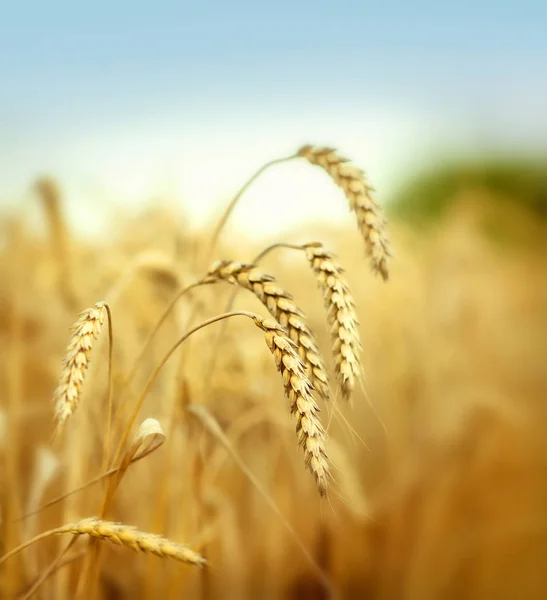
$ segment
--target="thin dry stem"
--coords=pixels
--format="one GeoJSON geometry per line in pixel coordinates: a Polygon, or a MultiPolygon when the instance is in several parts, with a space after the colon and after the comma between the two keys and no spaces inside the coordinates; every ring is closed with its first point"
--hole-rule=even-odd
{"type": "Polygon", "coordinates": [[[33,596],[44,582],[59,568],[65,555],[75,543],[78,539],[79,536],[74,535],[68,544],[59,552],[54,560],[50,563],[46,569],[42,571],[36,580],[21,599],[22,600],[27,600],[33,596]]]}
{"type": "Polygon", "coordinates": [[[204,282],[200,281],[201,282],[196,282],[184,288],[176,293],[156,323],[153,329],[144,343],[136,359],[130,372],[125,381],[126,386],[134,377],[152,341],[178,301],[188,292],[195,288],[205,284],[204,282]]]}
{"type": "Polygon", "coordinates": [[[309,162],[322,168],[327,172],[338,186],[342,188],[349,202],[351,210],[356,214],[359,229],[364,238],[368,253],[371,258],[373,271],[381,274],[384,280],[388,280],[388,260],[390,253],[389,244],[385,229],[385,222],[381,208],[377,203],[373,194],[374,190],[368,183],[362,170],[350,164],[348,159],[338,154],[335,149],[326,147],[316,147],[309,145],[304,145],[298,152],[299,156],[305,158],[309,162]]]}
{"type": "Polygon", "coordinates": [[[267,344],[275,358],[278,369],[282,375],[286,394],[289,401],[291,413],[298,420],[296,429],[299,443],[304,449],[306,464],[315,477],[321,496],[326,494],[329,471],[327,455],[324,447],[325,433],[318,416],[319,409],[313,397],[313,385],[307,378],[304,365],[297,352],[298,345],[287,336],[287,331],[278,323],[270,319],[265,319],[249,311],[234,311],[213,317],[203,322],[186,333],[172,346],[150,377],[134,409],[116,453],[115,464],[119,461],[131,429],[145,399],[161,370],[178,347],[197,331],[216,322],[235,316],[244,316],[250,318],[265,334],[267,344]]]}
{"type": "Polygon", "coordinates": [[[240,189],[232,199],[221,216],[214,230],[206,256],[206,264],[210,263],[214,254],[221,233],[241,197],[254,181],[265,171],[271,166],[292,160],[299,156],[295,154],[270,161],[258,169],[251,177],[240,189]]]}
{"type": "Polygon", "coordinates": [[[255,265],[226,260],[222,260],[212,265],[205,279],[207,281],[216,281],[221,280],[250,290],[266,307],[279,324],[287,329],[291,340],[296,344],[299,354],[305,364],[308,377],[317,391],[325,400],[329,400],[330,394],[327,373],[320,355],[315,337],[308,325],[305,314],[294,304],[292,296],[277,284],[275,278],[262,272],[255,265]]]}
{"type": "Polygon", "coordinates": [[[215,418],[205,406],[201,405],[189,405],[188,410],[200,423],[221,445],[229,454],[236,463],[240,469],[264,499],[268,505],[278,517],[317,574],[322,583],[329,592],[332,591],[332,585],[329,579],[317,563],[292,526],[272,497],[257,478],[247,466],[237,450],[228,437],[215,418]]]}
{"type": "MultiPolygon", "coordinates": [[[[107,471],[100,474],[92,479],[68,492],[58,496],[37,508],[31,512],[29,512],[15,519],[15,521],[21,521],[39,513],[48,508],[96,484],[106,480],[114,475],[118,474],[122,468],[126,468],[125,465],[120,464],[118,467],[112,468],[107,471]]],[[[132,464],[144,458],[159,448],[161,444],[151,444],[130,459],[132,464]]]]}
{"type": "Polygon", "coordinates": [[[112,426],[113,406],[114,381],[113,376],[113,326],[111,309],[109,305],[105,303],[105,308],[107,312],[108,320],[109,345],[108,366],[108,396],[107,419],[107,424],[104,447],[103,470],[107,469],[110,457],[111,435],[112,426]]]}
{"type": "Polygon", "coordinates": [[[126,425],[114,459],[113,464],[118,463],[122,455],[123,450],[135,421],[147,395],[158,376],[161,370],[175,351],[193,334],[203,328],[211,324],[233,316],[245,316],[253,318],[255,314],[245,311],[235,311],[215,316],[203,322],[190,330],[180,338],[175,343],[166,354],[150,376],[134,408],[133,412],[126,425]]]}

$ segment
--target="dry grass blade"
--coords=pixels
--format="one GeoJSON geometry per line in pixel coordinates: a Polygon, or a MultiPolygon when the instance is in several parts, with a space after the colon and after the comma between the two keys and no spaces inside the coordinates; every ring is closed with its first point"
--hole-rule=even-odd
{"type": "Polygon", "coordinates": [[[382,212],[373,195],[374,190],[366,181],[364,171],[350,164],[348,159],[339,155],[335,149],[326,147],[314,147],[310,145],[305,145],[298,151],[298,155],[308,160],[311,164],[319,166],[327,172],[338,186],[342,188],[349,202],[351,210],[356,214],[359,228],[364,238],[368,253],[371,257],[373,270],[381,274],[384,280],[388,280],[388,259],[390,255],[389,244],[385,229],[385,222],[382,212]]]}
{"type": "Polygon", "coordinates": [[[305,244],[306,256],[314,271],[319,286],[322,291],[332,338],[335,366],[343,398],[349,401],[355,386],[355,382],[360,379],[362,372],[362,367],[360,359],[361,345],[358,330],[358,323],[353,296],[343,275],[345,271],[337,262],[334,256],[318,243],[305,244]]]}
{"type": "Polygon", "coordinates": [[[99,540],[106,540],[120,546],[126,547],[138,552],[153,554],[163,558],[169,558],[196,566],[203,566],[206,562],[200,555],[185,546],[158,535],[139,531],[135,528],[124,524],[101,520],[95,517],[91,517],[72,524],[65,525],[41,534],[19,546],[0,558],[0,564],[20,551],[38,541],[54,535],[70,533],[76,535],[88,535],[99,540]]]}
{"type": "Polygon", "coordinates": [[[90,361],[90,356],[94,341],[98,338],[103,324],[106,310],[106,303],[101,301],[95,304],[93,308],[86,309],[80,315],[78,321],[72,326],[72,335],[65,355],[59,384],[54,394],[56,420],[57,424],[57,433],[61,432],[66,422],[72,415],[77,407],[86,371],[90,361]]]}
{"type": "Polygon", "coordinates": [[[296,306],[291,295],[277,284],[275,278],[262,272],[252,264],[223,260],[212,265],[204,281],[212,281],[223,280],[250,290],[267,308],[281,326],[287,329],[291,340],[295,343],[299,354],[305,364],[307,375],[314,387],[324,400],[329,400],[330,393],[327,373],[320,355],[315,337],[307,323],[305,314],[296,306]]]}
{"type": "MultiPolygon", "coordinates": [[[[109,480],[104,492],[100,511],[99,518],[104,518],[108,511],[115,493],[120,484],[122,479],[130,465],[134,462],[140,451],[140,454],[149,454],[162,446],[165,441],[166,436],[160,424],[156,419],[149,418],[142,422],[131,444],[123,456],[115,476],[109,480]]],[[[83,572],[85,574],[80,581],[80,586],[86,586],[86,580],[89,572],[93,572],[98,573],[100,557],[100,547],[96,544],[96,540],[92,539],[83,572]]]]}
{"type": "Polygon", "coordinates": [[[221,445],[226,450],[242,471],[261,495],[272,510],[279,518],[304,555],[316,572],[322,583],[327,591],[332,592],[332,587],[331,582],[305,546],[290,523],[281,511],[269,493],[263,487],[260,482],[250,470],[245,463],[215,418],[205,406],[201,405],[189,405],[188,410],[192,415],[198,419],[201,424],[221,445]]]}
{"type": "Polygon", "coordinates": [[[297,346],[286,334],[283,328],[276,322],[270,319],[255,318],[255,323],[264,331],[266,342],[275,359],[277,367],[282,376],[286,395],[289,401],[291,413],[297,421],[296,430],[299,443],[304,451],[306,465],[314,476],[321,496],[325,496],[327,492],[328,481],[330,477],[328,459],[324,445],[326,434],[319,419],[319,408],[312,395],[313,388],[305,373],[304,366],[300,358],[296,352],[297,346]]]}
{"type": "MultiPolygon", "coordinates": [[[[63,565],[63,559],[65,555],[72,547],[78,539],[78,536],[73,536],[68,544],[61,550],[53,561],[49,564],[47,568],[42,571],[31,586],[20,600],[27,600],[32,597],[46,580],[63,565]]],[[[85,551],[79,553],[80,558],[86,556],[86,551],[85,551]]],[[[71,559],[72,561],[79,555],[73,555],[71,559]]]]}
{"type": "Polygon", "coordinates": [[[124,474],[129,465],[127,463],[127,456],[131,456],[130,465],[141,460],[161,447],[165,440],[165,436],[158,422],[154,419],[146,419],[141,425],[136,433],[131,446],[127,452],[123,457],[119,466],[110,469],[74,489],[69,492],[56,497],[32,511],[25,514],[18,518],[17,521],[26,519],[62,501],[71,496],[87,489],[92,486],[116,475],[117,485],[119,484],[121,470],[124,474]]]}
{"type": "Polygon", "coordinates": [[[107,510],[108,502],[112,497],[120,482],[128,468],[136,459],[140,455],[147,455],[158,449],[166,441],[166,436],[159,422],[153,418],[148,418],[142,422],[133,439],[132,443],[122,457],[119,465],[116,471],[116,476],[112,478],[105,491],[101,513],[103,513],[107,510]]]}

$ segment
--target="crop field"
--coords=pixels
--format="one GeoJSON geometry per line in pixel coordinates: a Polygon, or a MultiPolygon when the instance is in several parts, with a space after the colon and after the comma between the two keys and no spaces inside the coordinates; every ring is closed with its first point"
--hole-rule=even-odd
{"type": "Polygon", "coordinates": [[[32,201],[0,214],[0,594],[1,598],[288,599],[457,600],[547,599],[547,184],[540,172],[521,165],[496,165],[487,172],[460,168],[411,185],[391,204],[377,196],[361,168],[330,147],[303,146],[291,156],[273,159],[247,181],[207,228],[189,229],[182,207],[152,203],[140,214],[116,215],[100,237],[79,235],[64,214],[68,202],[62,182],[46,176],[32,183],[32,201]],[[271,165],[300,160],[326,186],[338,186],[339,200],[332,213],[349,212],[348,226],[294,226],[289,212],[286,231],[264,240],[233,233],[229,220],[249,186],[271,165]]]}

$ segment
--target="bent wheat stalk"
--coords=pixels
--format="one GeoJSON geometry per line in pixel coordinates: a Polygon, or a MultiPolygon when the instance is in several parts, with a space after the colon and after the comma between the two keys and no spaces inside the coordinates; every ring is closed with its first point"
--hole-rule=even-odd
{"type": "Polygon", "coordinates": [[[279,324],[287,329],[291,340],[295,343],[299,354],[305,364],[307,375],[322,398],[328,401],[330,397],[328,378],[318,347],[315,337],[307,323],[305,314],[294,304],[292,296],[278,285],[275,278],[262,272],[252,264],[224,260],[217,262],[211,266],[204,280],[209,282],[220,281],[225,281],[249,290],[263,303],[279,324]]]}
{"type": "Polygon", "coordinates": [[[191,284],[180,290],[175,294],[154,326],[140,350],[135,360],[130,372],[125,381],[125,385],[129,384],[135,376],[146,354],[146,352],[150,346],[154,338],[174,307],[183,296],[194,289],[205,284],[202,280],[191,284]]]}
{"type": "Polygon", "coordinates": [[[236,205],[240,198],[256,179],[265,171],[272,166],[293,160],[298,157],[297,153],[292,155],[272,160],[265,164],[256,171],[247,182],[243,185],[232,199],[221,216],[214,230],[206,255],[206,264],[210,263],[212,259],[221,233],[236,205]]]}
{"type": "Polygon", "coordinates": [[[60,434],[68,420],[77,408],[84,379],[90,360],[90,356],[94,341],[98,339],[102,327],[107,306],[104,301],[95,303],[94,307],[82,311],[78,319],[71,329],[72,335],[65,355],[59,384],[54,394],[56,425],[56,434],[60,434]]]}
{"type": "Polygon", "coordinates": [[[318,416],[319,409],[313,397],[313,386],[306,375],[305,367],[297,352],[297,344],[288,337],[285,329],[278,323],[270,319],[265,319],[249,311],[234,311],[215,316],[203,322],[187,332],[169,350],[151,375],[135,407],[118,447],[114,463],[118,463],[120,459],[131,429],[146,397],[163,367],[175,351],[180,346],[192,335],[201,329],[219,321],[236,316],[244,316],[250,319],[264,332],[267,344],[275,359],[277,367],[282,376],[286,394],[292,415],[296,418],[297,424],[296,429],[298,441],[305,453],[305,464],[315,477],[320,494],[326,495],[329,477],[329,463],[324,444],[326,435],[318,416]]]}
{"type": "Polygon", "coordinates": [[[371,257],[373,271],[380,274],[384,280],[388,280],[388,259],[391,255],[388,238],[385,229],[385,220],[381,209],[373,195],[374,190],[368,183],[362,170],[350,164],[348,159],[339,155],[334,148],[305,145],[300,148],[296,154],[270,161],[261,167],[242,187],[228,205],[221,217],[214,230],[206,257],[209,263],[212,257],[221,233],[237,203],[247,189],[265,170],[274,165],[300,158],[306,159],[310,164],[319,166],[325,170],[338,186],[342,188],[357,219],[358,226],[363,236],[368,253],[371,257]]]}
{"type": "MultiPolygon", "coordinates": [[[[81,485],[72,489],[68,492],[56,497],[32,511],[19,517],[14,521],[21,521],[39,513],[48,508],[72,496],[114,476],[119,474],[121,470],[127,468],[124,463],[98,475],[92,479],[81,485]]],[[[138,462],[156,450],[162,445],[158,439],[152,439],[150,444],[147,444],[145,448],[140,451],[132,456],[131,463],[138,462]]],[[[139,438],[139,432],[136,433],[135,439],[139,438]]]]}
{"type": "Polygon", "coordinates": [[[72,524],[68,524],[45,532],[27,541],[0,558],[0,564],[34,543],[51,536],[69,533],[77,536],[82,535],[88,535],[96,539],[109,541],[117,545],[129,548],[133,551],[157,555],[162,558],[169,558],[195,566],[203,566],[206,562],[199,554],[185,546],[158,535],[139,531],[135,528],[124,524],[100,520],[94,516],[72,524]]]}
{"type": "Polygon", "coordinates": [[[338,186],[343,189],[351,209],[356,215],[359,228],[364,238],[368,253],[371,257],[373,271],[381,274],[384,280],[388,280],[388,259],[390,255],[389,244],[385,230],[385,221],[380,207],[376,201],[373,194],[374,190],[368,183],[362,170],[350,164],[348,159],[338,154],[335,149],[327,147],[317,147],[306,145],[298,150],[298,156],[305,158],[310,164],[318,166],[324,169],[338,186]]]}

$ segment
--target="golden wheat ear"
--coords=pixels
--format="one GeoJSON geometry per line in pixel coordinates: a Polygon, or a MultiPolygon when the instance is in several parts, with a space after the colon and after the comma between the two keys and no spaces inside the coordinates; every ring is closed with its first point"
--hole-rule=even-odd
{"type": "Polygon", "coordinates": [[[128,547],[136,552],[154,554],[162,558],[169,558],[196,566],[203,566],[207,562],[199,554],[185,546],[158,535],[139,531],[135,528],[124,524],[105,521],[92,517],[83,520],[77,523],[64,526],[61,531],[78,535],[88,535],[96,539],[109,541],[120,546],[128,547]]]}
{"type": "Polygon", "coordinates": [[[299,149],[298,156],[306,159],[310,164],[318,166],[325,170],[333,180],[344,192],[349,202],[351,210],[355,213],[359,228],[365,241],[367,252],[371,258],[373,271],[381,274],[384,280],[388,280],[388,259],[391,255],[388,238],[385,229],[385,220],[381,209],[374,197],[374,190],[368,183],[362,170],[350,164],[348,159],[338,154],[335,149],[327,147],[315,147],[308,144],[299,149]]]}
{"type": "Polygon", "coordinates": [[[90,360],[90,356],[94,341],[98,339],[104,320],[106,309],[106,303],[101,301],[95,304],[93,308],[89,308],[81,312],[79,318],[71,329],[72,333],[65,356],[62,362],[63,366],[58,386],[54,393],[56,428],[56,434],[60,434],[65,425],[76,409],[79,402],[82,387],[90,360]]]}
{"type": "Polygon", "coordinates": [[[297,352],[297,344],[288,337],[285,330],[274,320],[261,318],[255,315],[253,319],[256,325],[264,332],[267,345],[274,357],[278,369],[282,376],[285,392],[288,399],[291,413],[297,422],[296,429],[298,441],[305,454],[305,464],[314,476],[320,493],[323,497],[327,494],[328,481],[330,477],[328,460],[325,448],[326,433],[319,419],[319,408],[313,397],[313,387],[306,375],[304,365],[297,352]]]}
{"type": "Polygon", "coordinates": [[[306,316],[294,302],[292,296],[278,285],[275,278],[262,272],[252,264],[223,260],[212,265],[203,281],[225,281],[249,290],[264,304],[271,314],[281,326],[287,329],[290,338],[296,345],[298,352],[306,367],[307,374],[318,394],[325,400],[330,400],[330,391],[327,373],[318,348],[316,338],[307,323],[306,316]]]}
{"type": "Polygon", "coordinates": [[[195,566],[204,566],[207,562],[200,555],[187,547],[158,535],[139,531],[135,528],[124,524],[101,520],[95,517],[89,517],[78,522],[59,527],[43,533],[17,547],[0,558],[0,564],[27,547],[41,540],[52,536],[70,533],[77,536],[82,535],[88,535],[95,539],[109,541],[114,544],[128,548],[136,552],[154,554],[162,558],[169,558],[195,566]]]}
{"type": "Polygon", "coordinates": [[[360,358],[361,348],[355,304],[351,291],[344,277],[344,271],[337,261],[334,255],[329,252],[319,243],[310,243],[304,245],[306,256],[314,272],[319,287],[323,294],[324,302],[331,334],[335,367],[342,396],[346,401],[350,400],[355,387],[355,383],[361,379],[362,373],[362,367],[360,358]]]}

